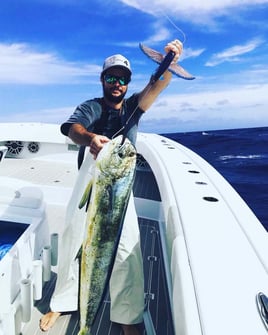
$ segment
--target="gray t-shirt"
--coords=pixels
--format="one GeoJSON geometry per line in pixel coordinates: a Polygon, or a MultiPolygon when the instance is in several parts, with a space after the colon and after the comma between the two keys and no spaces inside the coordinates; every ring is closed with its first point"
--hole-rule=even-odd
{"type": "Polygon", "coordinates": [[[77,123],[81,124],[86,129],[90,132],[93,132],[100,135],[104,135],[111,139],[116,135],[123,134],[135,145],[137,134],[139,120],[143,112],[138,106],[138,94],[133,94],[132,96],[124,100],[120,114],[118,110],[115,110],[104,104],[104,100],[101,98],[97,98],[90,100],[88,100],[78,106],[74,112],[69,118],[68,120],[61,125],[61,131],[66,137],[72,124],[77,123]]]}

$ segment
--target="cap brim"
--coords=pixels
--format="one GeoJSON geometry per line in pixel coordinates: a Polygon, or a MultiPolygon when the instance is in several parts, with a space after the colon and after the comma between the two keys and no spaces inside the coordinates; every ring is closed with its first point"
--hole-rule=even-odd
{"type": "Polygon", "coordinates": [[[123,70],[127,72],[130,77],[132,74],[131,70],[128,68],[124,66],[118,65],[113,65],[115,66],[111,66],[105,69],[101,72],[101,75],[103,75],[110,69],[114,68],[118,68],[123,70]]]}

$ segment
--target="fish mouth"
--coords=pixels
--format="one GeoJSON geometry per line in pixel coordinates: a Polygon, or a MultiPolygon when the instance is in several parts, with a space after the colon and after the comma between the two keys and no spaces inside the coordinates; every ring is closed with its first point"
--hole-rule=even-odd
{"type": "Polygon", "coordinates": [[[122,139],[120,145],[121,146],[123,146],[126,139],[126,136],[124,135],[123,134],[122,139]]]}
{"type": "Polygon", "coordinates": [[[116,177],[121,176],[128,174],[128,171],[132,169],[132,165],[134,167],[136,163],[136,149],[126,136],[119,135],[106,144],[104,148],[100,152],[97,158],[98,167],[102,173],[106,176],[110,176],[111,170],[117,170],[117,173],[114,173],[116,177]]]}
{"type": "Polygon", "coordinates": [[[124,136],[123,136],[120,144],[119,145],[118,150],[117,152],[118,156],[122,158],[124,155],[125,150],[124,150],[127,144],[125,141],[126,137],[124,136]]]}
{"type": "MultiPolygon", "coordinates": [[[[122,139],[119,145],[118,153],[121,154],[122,154],[122,151],[124,151],[126,145],[127,146],[129,145],[129,142],[126,141],[127,137],[124,135],[122,135],[122,139]]],[[[135,155],[135,151],[133,151],[133,155],[135,155]]]]}
{"type": "MultiPolygon", "coordinates": [[[[127,137],[124,135],[122,135],[122,138],[120,143],[119,144],[118,148],[117,153],[119,156],[119,157],[123,157],[125,154],[125,148],[130,144],[129,141],[126,141],[127,137]]],[[[128,155],[132,156],[132,152],[128,152],[128,155]]],[[[133,151],[133,155],[135,155],[135,151],[133,151]]]]}

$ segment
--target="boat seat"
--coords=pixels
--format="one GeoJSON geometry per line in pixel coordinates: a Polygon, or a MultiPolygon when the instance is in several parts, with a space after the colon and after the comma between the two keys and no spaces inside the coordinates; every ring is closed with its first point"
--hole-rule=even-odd
{"type": "Polygon", "coordinates": [[[43,217],[44,213],[43,193],[38,187],[26,186],[15,190],[9,187],[3,186],[0,191],[0,220],[11,220],[13,215],[17,221],[17,216],[26,217],[43,217]]]}
{"type": "Polygon", "coordinates": [[[15,192],[17,193],[16,194],[15,198],[11,201],[10,206],[14,206],[35,209],[40,207],[42,203],[43,199],[43,194],[41,190],[39,188],[35,187],[24,187],[15,192]]]}
{"type": "Polygon", "coordinates": [[[1,186],[0,193],[0,204],[5,204],[7,203],[12,206],[16,206],[30,208],[38,208],[42,202],[43,200],[43,194],[41,190],[39,188],[30,186],[23,187],[17,190],[15,190],[12,188],[4,186],[1,186]]]}

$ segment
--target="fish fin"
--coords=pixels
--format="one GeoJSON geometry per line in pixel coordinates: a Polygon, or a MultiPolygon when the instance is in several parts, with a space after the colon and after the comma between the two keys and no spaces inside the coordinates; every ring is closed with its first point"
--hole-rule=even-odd
{"type": "Polygon", "coordinates": [[[164,58],[164,57],[161,53],[150,48],[146,46],[141,43],[140,42],[140,47],[143,52],[151,59],[157,63],[160,64],[164,58]]]}
{"type": "Polygon", "coordinates": [[[91,179],[86,188],[83,194],[78,207],[80,208],[78,209],[82,209],[86,204],[86,211],[88,207],[88,206],[91,193],[93,183],[93,179],[91,179]]]}
{"type": "MultiPolygon", "coordinates": [[[[169,66],[168,70],[179,77],[184,79],[191,80],[196,78],[189,73],[177,63],[173,63],[169,66]]],[[[159,52],[152,49],[140,43],[140,47],[143,52],[151,59],[157,63],[160,64],[164,58],[164,55],[163,55],[159,52]]]]}
{"type": "Polygon", "coordinates": [[[168,69],[169,71],[178,76],[181,78],[188,80],[192,80],[196,78],[195,77],[189,73],[177,63],[174,63],[170,65],[168,69]]]}

